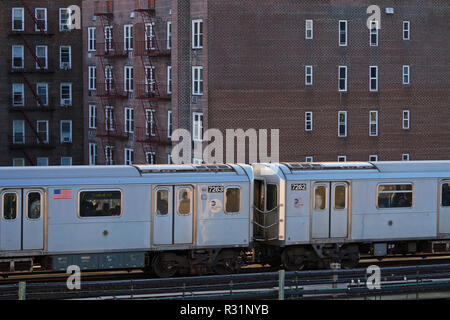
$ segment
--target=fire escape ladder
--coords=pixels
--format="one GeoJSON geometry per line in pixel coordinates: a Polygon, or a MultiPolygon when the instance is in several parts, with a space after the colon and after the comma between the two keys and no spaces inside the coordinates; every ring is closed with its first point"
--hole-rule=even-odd
{"type": "Polygon", "coordinates": [[[27,123],[28,123],[34,134],[37,138],[38,139],[38,143],[40,143],[42,142],[38,132],[37,131],[32,122],[29,118],[26,112],[24,111],[22,111],[24,117],[27,123]]]}
{"type": "Polygon", "coordinates": [[[27,159],[31,166],[34,166],[35,164],[31,157],[25,149],[22,149],[22,151],[26,159],[27,159]]]}
{"type": "Polygon", "coordinates": [[[32,47],[26,38],[23,34],[20,34],[21,37],[36,63],[38,64],[40,69],[43,70],[45,69],[41,61],[40,61],[32,47]]]}
{"type": "Polygon", "coordinates": [[[23,76],[25,82],[35,98],[38,102],[41,107],[44,107],[44,104],[41,98],[38,94],[35,89],[27,78],[24,72],[22,72],[22,76],[23,76]]]}
{"type": "Polygon", "coordinates": [[[25,9],[29,15],[33,20],[38,27],[42,34],[47,34],[44,27],[41,23],[41,22],[37,20],[31,9],[28,5],[26,1],[25,0],[21,0],[22,3],[25,9]]]}

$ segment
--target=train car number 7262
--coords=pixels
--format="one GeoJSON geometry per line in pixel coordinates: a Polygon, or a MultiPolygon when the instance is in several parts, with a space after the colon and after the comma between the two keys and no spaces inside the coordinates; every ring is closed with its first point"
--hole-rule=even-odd
{"type": "Polygon", "coordinates": [[[301,191],[306,190],[306,184],[291,184],[291,190],[301,191]]]}

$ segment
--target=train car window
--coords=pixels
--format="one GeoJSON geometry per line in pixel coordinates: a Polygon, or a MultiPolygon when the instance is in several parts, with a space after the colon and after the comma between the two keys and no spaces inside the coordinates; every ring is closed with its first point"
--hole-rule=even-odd
{"type": "Polygon", "coordinates": [[[397,185],[378,185],[378,208],[393,208],[408,207],[412,207],[413,192],[412,188],[412,184],[401,184],[397,185]]]}
{"type": "Polygon", "coordinates": [[[278,204],[277,199],[277,185],[273,184],[268,184],[267,187],[267,211],[270,211],[276,208],[278,204]]]}
{"type": "Polygon", "coordinates": [[[233,187],[231,188],[226,188],[225,207],[225,213],[238,213],[240,210],[240,192],[241,194],[240,188],[233,187]]]}
{"type": "Polygon", "coordinates": [[[38,192],[29,192],[27,196],[28,200],[27,205],[28,210],[27,211],[27,215],[29,219],[39,219],[41,216],[41,194],[38,192]]]}
{"type": "Polygon", "coordinates": [[[178,206],[177,213],[181,215],[185,215],[190,214],[191,210],[191,191],[186,188],[182,188],[178,190],[178,206]]]}
{"type": "Polygon", "coordinates": [[[93,217],[116,216],[120,216],[122,212],[122,206],[121,191],[88,191],[84,192],[81,192],[79,197],[80,217],[93,217]]]}
{"type": "Polygon", "coordinates": [[[448,183],[446,183],[442,185],[442,205],[443,207],[447,207],[450,206],[450,184],[448,183]]]}
{"type": "Polygon", "coordinates": [[[168,214],[169,192],[168,190],[158,190],[157,193],[156,207],[156,211],[157,215],[162,216],[164,216],[168,214]]]}
{"type": "Polygon", "coordinates": [[[344,186],[337,186],[335,187],[334,198],[334,208],[337,209],[345,209],[346,207],[346,187],[344,186]]]}
{"type": "Polygon", "coordinates": [[[263,209],[264,211],[264,200],[265,202],[264,195],[264,181],[260,180],[255,180],[254,183],[254,204],[257,209],[262,211],[263,209]]]}
{"type": "Polygon", "coordinates": [[[324,210],[326,206],[326,192],[327,188],[324,186],[317,186],[315,189],[315,202],[314,206],[315,210],[324,210]]]}
{"type": "Polygon", "coordinates": [[[5,193],[3,196],[3,218],[6,220],[15,220],[17,217],[17,194],[15,193],[5,193]]]}

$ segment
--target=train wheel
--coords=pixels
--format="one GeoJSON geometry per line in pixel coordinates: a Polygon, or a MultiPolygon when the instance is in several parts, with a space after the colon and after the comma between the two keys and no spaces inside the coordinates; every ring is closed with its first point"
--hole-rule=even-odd
{"type": "Polygon", "coordinates": [[[296,271],[304,269],[306,265],[308,262],[308,252],[303,248],[298,248],[292,247],[294,248],[288,248],[283,251],[282,256],[282,261],[285,268],[289,271],[296,271]]]}
{"type": "Polygon", "coordinates": [[[224,250],[219,254],[213,267],[214,272],[218,274],[223,275],[231,274],[239,270],[242,264],[242,259],[239,253],[232,250],[224,250]]]}
{"type": "Polygon", "coordinates": [[[348,254],[341,262],[342,268],[347,269],[351,269],[356,268],[359,263],[360,258],[360,254],[358,253],[350,253],[352,254],[348,254]]]}
{"type": "Polygon", "coordinates": [[[158,277],[163,278],[168,278],[176,275],[178,271],[178,263],[177,258],[175,254],[167,253],[162,253],[155,256],[152,262],[154,274],[155,273],[158,277]]]}

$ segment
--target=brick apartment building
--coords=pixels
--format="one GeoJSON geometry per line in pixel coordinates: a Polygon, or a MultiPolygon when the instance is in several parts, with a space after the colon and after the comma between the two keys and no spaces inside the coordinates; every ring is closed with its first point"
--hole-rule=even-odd
{"type": "Polygon", "coordinates": [[[61,0],[56,2],[48,0],[9,0],[0,2],[0,50],[2,58],[0,62],[0,122],[0,134],[2,138],[0,144],[0,165],[45,165],[70,165],[83,164],[83,130],[82,112],[83,108],[82,93],[82,54],[81,49],[82,31],[69,29],[67,7],[74,5],[81,6],[81,0],[61,0]]]}

